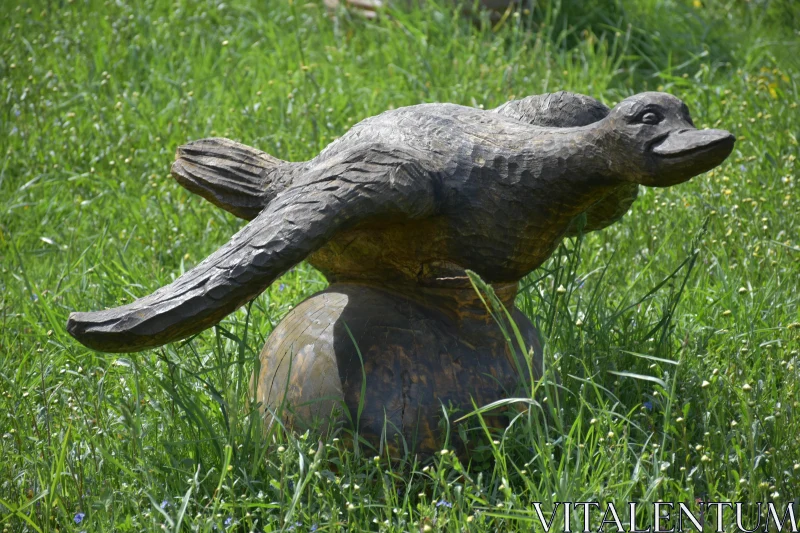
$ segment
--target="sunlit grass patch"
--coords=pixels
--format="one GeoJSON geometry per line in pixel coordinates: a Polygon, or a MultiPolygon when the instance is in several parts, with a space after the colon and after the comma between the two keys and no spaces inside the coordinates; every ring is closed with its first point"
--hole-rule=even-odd
{"type": "Polygon", "coordinates": [[[11,3],[0,21],[0,367],[0,522],[7,531],[104,530],[411,530],[490,531],[532,528],[532,501],[790,501],[800,486],[800,309],[800,231],[798,201],[798,41],[792,27],[774,23],[782,3],[771,3],[762,16],[752,5],[640,1],[636,3],[595,2],[579,13],[558,4],[497,22],[465,19],[444,5],[390,12],[370,22],[343,11],[330,16],[320,3],[119,2],[11,3]],[[560,375],[560,388],[517,403],[509,430],[486,435],[476,414],[459,424],[476,446],[470,459],[443,452],[430,459],[389,460],[362,446],[356,454],[347,433],[291,435],[277,425],[265,434],[249,382],[262,343],[290,307],[326,285],[320,273],[300,264],[249,305],[193,340],[138,354],[115,356],[86,351],[63,328],[69,311],[116,306],[148,293],[197,263],[233,235],[241,222],[180,188],[167,174],[177,146],[189,140],[221,134],[291,160],[308,159],[357,121],[392,107],[437,100],[490,108],[514,97],[560,89],[590,94],[610,104],[640,90],[664,90],[685,99],[698,126],[730,129],[739,140],[725,165],[674,189],[644,189],[629,215],[604,231],[565,241],[549,262],[522,282],[517,304],[541,329],[548,365],[560,375]]]}

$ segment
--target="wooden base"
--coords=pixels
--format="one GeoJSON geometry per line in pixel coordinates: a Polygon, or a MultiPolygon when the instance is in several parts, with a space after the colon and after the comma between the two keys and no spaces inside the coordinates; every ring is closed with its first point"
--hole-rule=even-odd
{"type": "MultiPolygon", "coordinates": [[[[451,421],[479,406],[520,393],[531,365],[535,380],[542,375],[542,354],[536,330],[527,318],[513,306],[516,283],[494,288],[506,303],[529,348],[533,348],[533,358],[519,357],[516,362],[497,324],[488,314],[472,288],[452,289],[429,289],[416,287],[401,294],[390,288],[351,283],[334,283],[328,289],[309,298],[295,307],[274,330],[260,354],[261,368],[257,378],[257,397],[269,419],[269,411],[279,412],[282,420],[297,430],[326,424],[331,420],[357,428],[359,435],[377,447],[383,443],[394,451],[410,448],[426,454],[441,449],[443,440],[442,405],[449,409],[451,421]]],[[[504,417],[490,417],[489,424],[502,425],[504,417]]]]}

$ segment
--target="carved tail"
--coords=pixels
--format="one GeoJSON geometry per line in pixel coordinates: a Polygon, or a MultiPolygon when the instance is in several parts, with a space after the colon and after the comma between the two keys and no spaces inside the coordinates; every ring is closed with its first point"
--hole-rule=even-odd
{"type": "Polygon", "coordinates": [[[181,185],[240,218],[247,220],[253,220],[285,185],[277,178],[282,172],[274,172],[280,168],[293,165],[254,148],[225,138],[209,138],[191,142],[178,148],[175,161],[171,169],[172,175],[181,185]]]}

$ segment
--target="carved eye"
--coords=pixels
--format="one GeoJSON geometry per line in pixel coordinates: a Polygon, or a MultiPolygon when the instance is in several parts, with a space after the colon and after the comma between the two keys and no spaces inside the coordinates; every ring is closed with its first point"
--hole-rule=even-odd
{"type": "Polygon", "coordinates": [[[663,118],[657,113],[653,112],[645,112],[641,117],[641,122],[645,124],[651,125],[655,125],[659,123],[663,118]]]}

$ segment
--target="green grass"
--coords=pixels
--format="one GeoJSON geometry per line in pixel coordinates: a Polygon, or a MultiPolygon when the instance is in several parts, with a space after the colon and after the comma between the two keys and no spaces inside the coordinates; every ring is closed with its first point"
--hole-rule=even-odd
{"type": "Polygon", "coordinates": [[[800,223],[798,157],[800,74],[797,6],[790,2],[600,2],[553,5],[499,22],[466,19],[439,5],[392,13],[372,23],[342,12],[330,19],[319,2],[93,1],[18,3],[4,2],[0,28],[0,525],[6,531],[214,530],[258,531],[423,530],[464,531],[531,530],[535,501],[796,501],[800,494],[800,223]],[[364,447],[354,450],[343,434],[294,436],[277,427],[266,436],[250,404],[249,378],[265,338],[290,307],[326,284],[307,264],[293,269],[252,304],[191,341],[125,357],[89,352],[64,332],[68,312],[120,305],[167,283],[225,242],[242,223],[182,189],[167,174],[176,147],[190,139],[222,134],[286,159],[307,160],[360,119],[392,107],[436,100],[493,107],[510,98],[562,89],[590,94],[611,104],[639,90],[665,90],[686,100],[698,125],[728,128],[739,138],[732,157],[717,170],[668,190],[645,190],[628,216],[607,230],[565,242],[552,259],[523,283],[517,304],[541,327],[548,361],[561,375],[563,390],[541,408],[530,404],[505,433],[471,437],[479,448],[468,464],[447,453],[426,461],[390,462],[364,447]]]}

